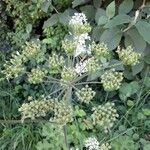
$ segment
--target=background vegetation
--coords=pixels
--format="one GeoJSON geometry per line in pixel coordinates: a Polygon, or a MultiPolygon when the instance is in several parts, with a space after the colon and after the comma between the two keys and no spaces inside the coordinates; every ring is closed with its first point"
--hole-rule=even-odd
{"type": "MultiPolygon", "coordinates": [[[[64,53],[61,47],[61,43],[68,31],[68,19],[76,12],[83,12],[87,17],[92,27],[92,30],[90,34],[93,40],[106,43],[110,51],[115,52],[118,46],[125,47],[132,45],[135,51],[141,54],[142,58],[139,63],[133,66],[125,66],[121,65],[115,68],[117,70],[123,70],[125,79],[119,90],[112,92],[106,92],[100,87],[95,86],[98,93],[94,99],[97,103],[109,100],[115,102],[117,110],[120,116],[118,121],[109,134],[101,133],[99,129],[95,128],[84,119],[86,115],[84,111],[77,109],[77,124],[70,123],[68,126],[68,139],[72,146],[78,146],[83,138],[95,135],[100,141],[106,140],[105,141],[109,142],[114,150],[150,150],[150,72],[149,68],[150,60],[150,2],[147,0],[65,0],[1,0],[0,5],[0,70],[3,71],[5,62],[10,59],[12,53],[17,51],[21,52],[26,43],[30,41],[38,41],[46,50],[46,55],[56,52],[60,54],[64,53]]],[[[56,150],[63,149],[64,137],[52,124],[45,120],[25,120],[23,125],[20,120],[21,116],[17,109],[26,101],[28,96],[38,97],[46,92],[50,92],[58,88],[57,87],[45,86],[38,84],[36,85],[30,84],[24,79],[19,78],[7,81],[1,71],[0,75],[1,79],[0,88],[0,150],[56,150]]],[[[114,58],[112,61],[112,65],[118,61],[114,53],[114,58]]],[[[31,64],[27,67],[32,68],[35,64],[31,64]]]]}

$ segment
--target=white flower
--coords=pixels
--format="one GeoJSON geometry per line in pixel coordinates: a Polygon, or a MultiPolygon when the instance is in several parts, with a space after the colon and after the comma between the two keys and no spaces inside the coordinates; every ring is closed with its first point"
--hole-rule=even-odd
{"type": "Polygon", "coordinates": [[[79,55],[84,53],[89,54],[91,54],[91,50],[89,46],[88,48],[86,45],[86,40],[90,40],[90,35],[89,37],[88,33],[84,33],[86,34],[82,34],[78,37],[75,37],[75,41],[77,41],[77,45],[74,55],[75,57],[79,56],[79,55]]]}
{"type": "Polygon", "coordinates": [[[75,148],[70,148],[70,150],[79,150],[79,148],[73,149],[75,148]]]}
{"type": "Polygon", "coordinates": [[[87,150],[99,150],[99,144],[98,140],[94,137],[91,137],[85,140],[85,147],[89,149],[87,150]]]}
{"type": "Polygon", "coordinates": [[[75,70],[77,74],[81,75],[82,73],[86,73],[88,71],[86,65],[87,67],[88,60],[85,60],[85,61],[77,63],[75,67],[75,70]]]}
{"type": "Polygon", "coordinates": [[[87,18],[86,18],[85,14],[81,13],[75,13],[73,17],[72,15],[71,21],[70,19],[69,23],[71,25],[79,24],[82,25],[87,22],[87,18]]]}

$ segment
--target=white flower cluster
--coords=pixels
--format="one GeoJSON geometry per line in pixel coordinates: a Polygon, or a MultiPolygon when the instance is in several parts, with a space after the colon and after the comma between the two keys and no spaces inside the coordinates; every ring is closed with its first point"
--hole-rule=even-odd
{"type": "Polygon", "coordinates": [[[76,149],[72,147],[71,146],[70,150],[79,150],[79,148],[76,148],[76,149]]]}
{"type": "Polygon", "coordinates": [[[85,34],[81,34],[79,37],[75,37],[75,41],[77,41],[77,44],[76,49],[74,53],[75,58],[76,57],[80,55],[81,54],[91,54],[91,50],[90,47],[87,47],[86,42],[88,40],[90,40],[90,35],[89,37],[88,33],[83,33],[85,34]]]}
{"type": "Polygon", "coordinates": [[[88,137],[90,138],[86,139],[84,143],[86,144],[84,144],[87,149],[90,150],[99,150],[100,145],[98,141],[95,137],[88,137]]]}
{"type": "Polygon", "coordinates": [[[84,62],[81,61],[75,65],[75,71],[78,75],[82,75],[83,73],[87,73],[87,72],[91,73],[95,72],[101,68],[101,65],[99,65],[98,61],[99,60],[94,58],[94,57],[90,57],[92,58],[87,58],[89,59],[82,61],[84,62]]]}
{"type": "Polygon", "coordinates": [[[89,138],[85,140],[84,145],[87,150],[110,150],[111,148],[110,144],[108,143],[103,143],[100,145],[99,141],[94,137],[89,137],[89,138]]]}
{"type": "Polygon", "coordinates": [[[87,68],[88,60],[85,60],[85,61],[77,63],[75,67],[75,72],[79,75],[80,75],[87,72],[88,71],[87,68]]]}
{"type": "Polygon", "coordinates": [[[86,18],[85,14],[81,13],[75,13],[74,16],[73,15],[70,21],[69,20],[69,25],[73,25],[76,24],[74,25],[78,24],[82,25],[87,22],[87,18],[86,18]]]}
{"type": "Polygon", "coordinates": [[[89,46],[86,45],[86,41],[89,40],[90,40],[90,36],[88,34],[91,30],[91,28],[89,23],[87,23],[87,19],[85,15],[86,14],[80,13],[75,13],[73,17],[72,15],[71,21],[70,19],[69,24],[72,30],[70,33],[71,37],[72,35],[75,42],[76,47],[74,51],[74,56],[76,57],[82,54],[91,54],[91,50],[89,46]]]}

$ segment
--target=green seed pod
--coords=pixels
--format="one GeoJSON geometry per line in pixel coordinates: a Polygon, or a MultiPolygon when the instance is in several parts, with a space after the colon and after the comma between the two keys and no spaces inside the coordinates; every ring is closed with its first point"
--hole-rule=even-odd
{"type": "Polygon", "coordinates": [[[107,45],[103,43],[97,44],[94,42],[92,42],[91,46],[91,50],[95,57],[99,59],[103,57],[104,58],[108,58],[110,56],[107,45]]]}
{"type": "Polygon", "coordinates": [[[141,56],[142,55],[136,52],[134,52],[133,48],[130,46],[129,45],[126,49],[122,49],[122,51],[119,47],[117,51],[117,52],[119,56],[120,59],[124,65],[135,65],[140,62],[139,61],[139,60],[141,56]]]}
{"type": "Polygon", "coordinates": [[[28,75],[28,81],[33,84],[37,84],[43,82],[43,79],[45,75],[45,74],[46,73],[39,68],[35,68],[37,69],[32,69],[30,73],[28,75]]]}
{"type": "Polygon", "coordinates": [[[61,56],[56,55],[58,54],[53,53],[52,56],[49,57],[48,63],[50,71],[50,73],[56,73],[60,72],[63,65],[64,65],[64,61],[65,62],[63,57],[61,56]]]}
{"type": "Polygon", "coordinates": [[[101,82],[104,88],[104,90],[109,91],[113,91],[119,89],[122,81],[123,79],[123,73],[119,72],[116,72],[113,68],[112,70],[106,71],[101,77],[102,81],[101,79],[101,82]]]}
{"type": "Polygon", "coordinates": [[[62,71],[61,76],[62,85],[63,85],[75,79],[77,75],[77,74],[73,68],[68,68],[64,67],[62,71]]]}
{"type": "Polygon", "coordinates": [[[114,108],[113,109],[114,104],[113,103],[109,103],[109,102],[103,105],[99,105],[101,106],[96,107],[93,109],[93,113],[91,117],[92,117],[93,123],[95,126],[96,124],[104,128],[104,131],[108,132],[106,131],[111,128],[114,124],[114,123],[119,116],[114,108]]]}
{"type": "Polygon", "coordinates": [[[104,143],[100,145],[100,150],[110,150],[111,148],[110,144],[108,143],[104,143]]]}
{"type": "Polygon", "coordinates": [[[89,103],[93,98],[95,96],[96,92],[91,89],[93,88],[90,88],[87,84],[85,87],[78,91],[76,93],[77,98],[82,102],[89,104],[89,103]]]}

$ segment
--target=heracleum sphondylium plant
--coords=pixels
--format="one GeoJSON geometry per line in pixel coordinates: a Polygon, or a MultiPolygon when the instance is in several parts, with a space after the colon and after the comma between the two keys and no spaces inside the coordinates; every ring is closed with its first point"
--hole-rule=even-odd
{"type": "MultiPolygon", "coordinates": [[[[86,16],[82,13],[75,13],[72,17],[68,24],[70,31],[62,43],[62,48],[66,54],[61,55],[59,54],[53,53],[47,56],[46,50],[43,44],[40,44],[40,41],[36,42],[27,42],[25,46],[23,46],[23,51],[19,53],[13,54],[11,59],[5,64],[3,72],[8,80],[9,79],[16,78],[23,75],[28,80],[29,84],[45,84],[43,83],[57,84],[61,88],[57,90],[44,96],[43,95],[37,99],[33,100],[28,103],[24,103],[19,109],[22,115],[22,120],[29,118],[34,119],[38,117],[44,117],[48,115],[51,122],[57,123],[63,126],[70,122],[74,122],[74,106],[77,105],[74,101],[87,105],[91,103],[96,93],[93,88],[90,88],[91,84],[102,84],[103,88],[107,91],[111,91],[118,90],[122,82],[123,78],[123,72],[119,72],[114,70],[113,66],[117,66],[118,64],[111,65],[110,61],[112,57],[106,44],[104,43],[97,43],[91,40],[90,34],[91,27],[87,20],[86,16]],[[87,81],[87,78],[98,73],[98,77],[102,81],[93,81],[95,80],[87,81]],[[37,67],[28,68],[27,64],[30,62],[32,64],[37,67]],[[58,93],[58,97],[53,96],[54,93],[58,93]]],[[[115,108],[114,103],[109,102],[100,105],[91,109],[91,114],[89,117],[94,126],[98,125],[102,127],[106,132],[109,131],[118,117],[117,111],[115,108]]],[[[117,51],[119,58],[122,62],[123,65],[134,65],[139,62],[140,54],[133,51],[132,47],[128,47],[125,49],[117,51]]],[[[108,145],[103,145],[104,147],[108,145]]]]}

